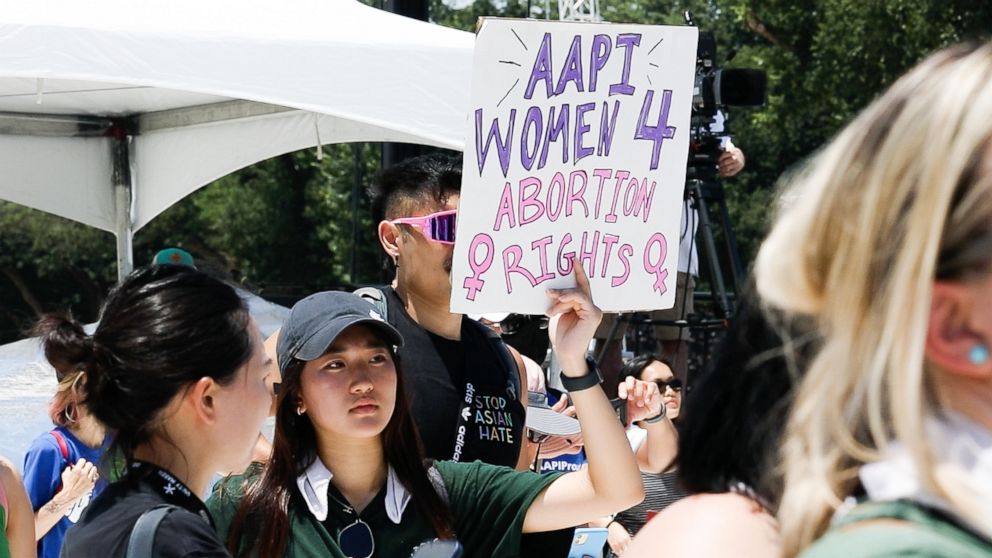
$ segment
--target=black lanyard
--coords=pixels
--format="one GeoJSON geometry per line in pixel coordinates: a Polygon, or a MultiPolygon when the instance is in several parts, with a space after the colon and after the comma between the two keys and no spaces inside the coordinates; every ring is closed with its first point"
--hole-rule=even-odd
{"type": "Polygon", "coordinates": [[[140,482],[149,486],[168,503],[181,507],[201,517],[212,527],[214,526],[212,519],[205,505],[188,487],[169,472],[151,463],[136,461],[130,464],[126,479],[133,482],[140,482]]]}

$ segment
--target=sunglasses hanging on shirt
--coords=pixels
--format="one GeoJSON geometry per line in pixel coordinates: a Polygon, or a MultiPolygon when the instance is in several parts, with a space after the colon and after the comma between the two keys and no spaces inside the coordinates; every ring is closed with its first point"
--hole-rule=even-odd
{"type": "Polygon", "coordinates": [[[418,228],[427,239],[444,244],[454,244],[455,240],[455,229],[457,210],[447,210],[419,217],[412,217],[395,219],[389,222],[396,224],[403,224],[412,226],[418,228]]]}
{"type": "MultiPolygon", "coordinates": [[[[344,512],[350,515],[354,514],[354,521],[343,528],[337,536],[338,547],[347,558],[371,558],[374,553],[375,545],[373,534],[369,525],[361,519],[355,509],[351,506],[342,502],[332,494],[328,493],[328,497],[337,504],[341,506],[344,512]]],[[[326,522],[324,527],[329,527],[326,522]]]]}

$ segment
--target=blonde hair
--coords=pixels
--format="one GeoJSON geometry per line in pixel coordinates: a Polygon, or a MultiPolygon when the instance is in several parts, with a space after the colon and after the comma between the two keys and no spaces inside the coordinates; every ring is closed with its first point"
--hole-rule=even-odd
{"type": "Polygon", "coordinates": [[[84,371],[77,369],[64,374],[59,381],[56,391],[48,407],[49,417],[56,426],[68,427],[76,423],[80,417],[80,406],[83,398],[82,385],[84,378],[84,371]]]}
{"type": "Polygon", "coordinates": [[[924,348],[934,278],[963,279],[973,273],[986,273],[992,256],[992,181],[982,165],[992,131],[992,45],[969,44],[946,49],[933,55],[904,76],[848,126],[794,178],[783,199],[788,199],[755,262],[758,291],[766,303],[792,314],[812,317],[822,337],[822,346],[811,362],[796,395],[782,446],[784,490],[779,509],[785,556],[795,555],[825,531],[834,510],[856,485],[859,466],[878,459],[891,439],[901,441],[916,464],[924,487],[951,503],[955,511],[992,536],[992,518],[978,516],[960,474],[935,465],[922,415],[940,406],[925,386],[933,380],[926,372],[924,348]]]}

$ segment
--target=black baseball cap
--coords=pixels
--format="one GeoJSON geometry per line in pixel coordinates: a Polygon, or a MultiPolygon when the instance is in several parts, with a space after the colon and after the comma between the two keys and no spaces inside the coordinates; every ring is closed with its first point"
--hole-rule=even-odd
{"type": "Polygon", "coordinates": [[[309,296],[299,301],[293,306],[287,319],[280,331],[277,346],[278,365],[283,371],[292,358],[304,361],[314,360],[323,354],[341,332],[352,325],[361,324],[368,326],[380,333],[387,341],[396,346],[402,346],[403,339],[400,333],[382,317],[373,305],[352,293],[336,291],[324,291],[309,296]]]}

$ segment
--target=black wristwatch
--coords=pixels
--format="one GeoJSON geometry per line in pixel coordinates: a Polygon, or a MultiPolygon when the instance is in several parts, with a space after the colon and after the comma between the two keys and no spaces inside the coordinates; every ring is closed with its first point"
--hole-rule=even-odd
{"type": "Polygon", "coordinates": [[[564,373],[560,373],[560,381],[567,392],[574,392],[584,390],[598,385],[602,383],[602,377],[596,362],[592,358],[586,356],[587,372],[585,375],[578,377],[568,377],[564,373]]]}

